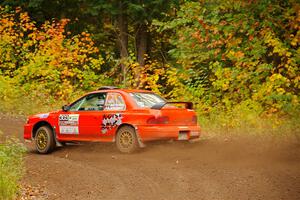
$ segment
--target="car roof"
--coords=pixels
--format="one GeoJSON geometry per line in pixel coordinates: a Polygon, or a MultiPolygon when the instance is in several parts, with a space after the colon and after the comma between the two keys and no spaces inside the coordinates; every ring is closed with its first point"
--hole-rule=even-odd
{"type": "Polygon", "coordinates": [[[148,90],[134,89],[102,89],[100,90],[96,90],[92,92],[89,93],[93,93],[106,92],[118,92],[133,93],[139,93],[137,92],[144,93],[153,93],[153,92],[148,90]]]}

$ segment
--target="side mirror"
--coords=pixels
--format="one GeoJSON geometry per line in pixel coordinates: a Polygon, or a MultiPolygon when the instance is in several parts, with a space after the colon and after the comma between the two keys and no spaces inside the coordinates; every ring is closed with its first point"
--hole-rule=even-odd
{"type": "Polygon", "coordinates": [[[65,113],[66,112],[70,109],[70,106],[68,105],[64,105],[63,107],[62,105],[62,109],[65,113]]]}

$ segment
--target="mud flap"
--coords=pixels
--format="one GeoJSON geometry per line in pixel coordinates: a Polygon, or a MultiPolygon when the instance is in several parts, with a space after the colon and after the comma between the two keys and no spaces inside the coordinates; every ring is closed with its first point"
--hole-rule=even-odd
{"type": "Polygon", "coordinates": [[[52,127],[55,141],[57,147],[62,147],[63,145],[57,140],[56,131],[56,127],[54,126],[52,127]]]}
{"type": "Polygon", "coordinates": [[[145,148],[146,146],[142,141],[138,131],[138,129],[139,128],[135,127],[135,132],[137,137],[138,143],[140,148],[145,148]]]}

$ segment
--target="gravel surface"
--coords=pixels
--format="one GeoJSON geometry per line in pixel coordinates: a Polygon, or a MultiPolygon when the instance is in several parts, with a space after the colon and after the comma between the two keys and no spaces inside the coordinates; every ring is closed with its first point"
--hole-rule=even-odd
{"type": "MultiPolygon", "coordinates": [[[[236,199],[268,199],[273,200],[286,199],[293,200],[300,199],[300,144],[294,140],[281,140],[270,138],[239,137],[226,139],[213,137],[209,139],[203,139],[196,143],[176,142],[159,142],[148,144],[146,148],[137,153],[128,155],[119,153],[113,144],[92,143],[70,144],[64,147],[57,148],[52,154],[46,155],[37,154],[32,144],[25,143],[29,150],[26,156],[26,173],[22,181],[23,186],[21,199],[148,199],[165,200],[205,199],[209,200],[236,199]]],[[[11,118],[2,116],[0,120],[0,129],[7,135],[13,135],[22,139],[24,119],[20,118],[11,118]]]]}

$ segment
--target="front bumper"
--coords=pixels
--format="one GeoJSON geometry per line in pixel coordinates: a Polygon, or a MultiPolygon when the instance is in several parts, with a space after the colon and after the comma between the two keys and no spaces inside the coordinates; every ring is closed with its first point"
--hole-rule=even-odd
{"type": "Polygon", "coordinates": [[[32,138],[32,133],[33,125],[31,124],[25,124],[24,127],[24,135],[23,136],[25,140],[31,140],[32,138]]]}

